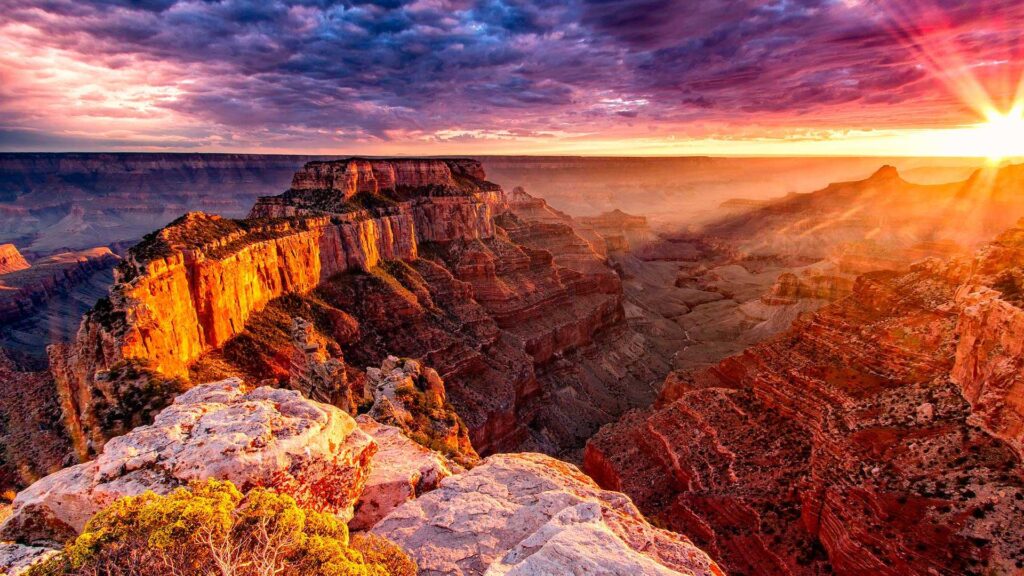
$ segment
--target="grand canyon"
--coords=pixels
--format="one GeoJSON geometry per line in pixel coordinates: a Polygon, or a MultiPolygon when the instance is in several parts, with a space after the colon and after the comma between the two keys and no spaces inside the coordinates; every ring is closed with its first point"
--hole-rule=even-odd
{"type": "Polygon", "coordinates": [[[564,2],[191,2],[54,2],[5,4],[0,12],[0,469],[0,574],[27,576],[727,576],[1024,576],[1024,64],[1018,38],[1024,10],[1014,2],[564,2]]]}

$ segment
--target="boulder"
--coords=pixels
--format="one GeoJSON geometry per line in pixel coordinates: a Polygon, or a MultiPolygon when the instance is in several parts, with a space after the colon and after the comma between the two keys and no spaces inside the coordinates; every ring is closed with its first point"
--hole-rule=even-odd
{"type": "Polygon", "coordinates": [[[436,488],[442,479],[464,470],[459,465],[449,461],[437,452],[427,449],[409,438],[398,427],[381,424],[366,415],[356,418],[360,429],[374,439],[378,446],[378,450],[372,461],[364,489],[355,506],[355,515],[348,525],[353,530],[369,529],[394,509],[402,504],[436,488]]]}
{"type": "Polygon", "coordinates": [[[579,574],[625,575],[649,574],[724,575],[720,568],[704,553],[683,536],[650,526],[625,494],[604,491],[575,467],[539,453],[495,454],[469,472],[444,479],[438,489],[398,507],[373,528],[373,532],[391,539],[412,555],[423,573],[442,575],[548,575],[579,574]]]}
{"type": "Polygon", "coordinates": [[[294,496],[302,504],[350,518],[354,504],[366,481],[369,461],[377,449],[375,442],[358,428],[354,420],[340,409],[303,398],[298,392],[267,387],[248,390],[239,379],[233,378],[196,387],[180,396],[157,416],[154,422],[109,441],[97,459],[65,469],[41,479],[17,495],[13,503],[11,516],[0,528],[0,539],[29,543],[60,542],[73,538],[96,512],[120,497],[151,491],[164,494],[191,481],[213,478],[233,481],[243,491],[256,486],[272,486],[294,496]]]}

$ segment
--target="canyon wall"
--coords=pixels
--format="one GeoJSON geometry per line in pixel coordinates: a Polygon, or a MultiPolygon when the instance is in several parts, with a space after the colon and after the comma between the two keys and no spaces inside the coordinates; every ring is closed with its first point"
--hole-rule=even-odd
{"type": "Polygon", "coordinates": [[[789,331],[707,369],[673,374],[666,382],[656,408],[631,413],[597,433],[585,450],[585,469],[604,487],[626,491],[641,509],[673,529],[689,535],[731,574],[964,574],[1015,573],[1024,567],[1024,541],[1016,527],[1024,518],[1024,481],[1020,476],[1020,372],[1024,334],[1019,294],[1024,230],[1015,227],[973,259],[925,260],[902,272],[876,272],[858,277],[850,296],[796,321],[789,331]]]}
{"type": "Polygon", "coordinates": [[[248,219],[235,221],[193,212],[146,238],[128,254],[111,294],[85,318],[75,344],[51,349],[51,361],[72,439],[81,457],[92,455],[110,436],[142,423],[177,391],[194,382],[239,375],[255,381],[288,387],[294,354],[291,330],[295,317],[310,321],[311,333],[345,368],[345,384],[356,399],[362,396],[369,367],[380,366],[390,355],[418,359],[445,379],[449,399],[475,448],[481,453],[526,448],[578,458],[583,444],[597,428],[628,409],[650,404],[669,366],[653,344],[625,323],[621,282],[595,245],[602,239],[593,231],[591,240],[577,233],[575,221],[540,204],[532,214],[508,209],[502,189],[484,180],[478,164],[467,160],[380,161],[352,160],[308,165],[295,176],[296,187],[276,197],[260,198],[248,219]]]}
{"type": "Polygon", "coordinates": [[[30,267],[27,263],[24,267],[0,275],[0,325],[24,318],[43,305],[55,295],[73,290],[75,286],[84,282],[92,275],[109,270],[121,260],[107,248],[97,248],[91,250],[59,254],[37,260],[30,267]]]}
{"type": "MultiPolygon", "coordinates": [[[[80,454],[86,454],[104,441],[103,425],[87,407],[94,404],[96,371],[109,369],[121,362],[137,360],[167,378],[188,378],[188,365],[205,352],[218,348],[244,329],[247,319],[273,299],[288,293],[308,293],[325,279],[351,268],[369,269],[386,260],[415,260],[419,243],[464,239],[478,239],[494,236],[490,208],[500,200],[500,190],[489,192],[485,201],[456,188],[436,202],[424,197],[379,208],[363,208],[339,214],[303,208],[304,215],[287,218],[263,217],[237,221],[191,212],[137,244],[119,268],[110,295],[85,317],[75,345],[54,347],[50,362],[64,400],[73,439],[80,454]]],[[[445,161],[429,161],[412,167],[426,172],[419,180],[429,181],[431,163],[446,166],[445,161]]],[[[463,175],[475,173],[462,162],[456,164],[463,175]]],[[[403,182],[417,179],[407,168],[402,174],[403,182]]],[[[118,398],[107,398],[107,402],[118,403],[118,398]]]]}
{"type": "Polygon", "coordinates": [[[0,245],[0,275],[1,275],[30,267],[28,263],[13,244],[8,243],[0,245]]]}

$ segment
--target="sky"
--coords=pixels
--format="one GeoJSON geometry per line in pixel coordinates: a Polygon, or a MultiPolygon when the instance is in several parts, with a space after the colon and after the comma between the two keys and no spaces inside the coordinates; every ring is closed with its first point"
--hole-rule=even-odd
{"type": "Polygon", "coordinates": [[[1018,0],[619,0],[424,0],[372,2],[203,0],[0,0],[0,151],[110,150],[386,154],[806,155],[1024,156],[1022,85],[1024,4],[1018,0]]]}

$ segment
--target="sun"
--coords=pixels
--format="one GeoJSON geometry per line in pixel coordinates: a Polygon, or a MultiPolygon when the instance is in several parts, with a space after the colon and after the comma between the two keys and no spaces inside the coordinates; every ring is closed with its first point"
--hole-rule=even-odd
{"type": "Polygon", "coordinates": [[[977,155],[987,157],[990,162],[998,162],[1008,158],[1024,156],[1024,103],[1019,103],[1007,112],[1003,113],[993,109],[985,113],[987,121],[973,127],[971,136],[972,144],[976,147],[977,155]]]}

